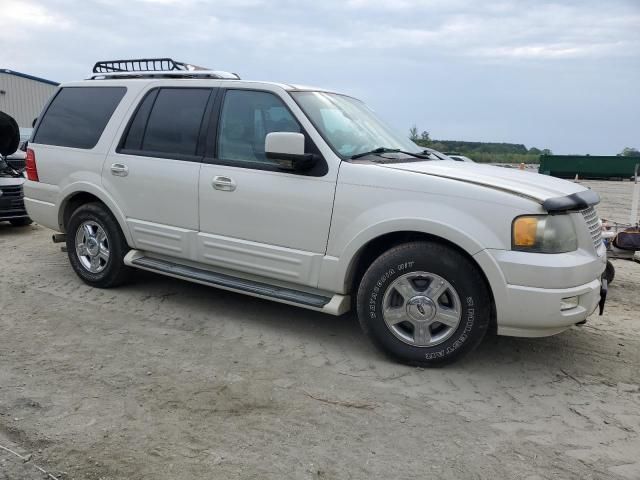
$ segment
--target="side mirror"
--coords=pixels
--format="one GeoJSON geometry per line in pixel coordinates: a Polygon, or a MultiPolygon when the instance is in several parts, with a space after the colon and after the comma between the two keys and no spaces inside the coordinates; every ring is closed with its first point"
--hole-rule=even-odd
{"type": "Polygon", "coordinates": [[[316,160],[315,155],[305,153],[305,138],[303,134],[292,132],[271,132],[266,135],[265,142],[265,149],[266,157],[270,159],[275,160],[280,168],[285,170],[300,171],[309,169],[315,164],[316,160]]]}

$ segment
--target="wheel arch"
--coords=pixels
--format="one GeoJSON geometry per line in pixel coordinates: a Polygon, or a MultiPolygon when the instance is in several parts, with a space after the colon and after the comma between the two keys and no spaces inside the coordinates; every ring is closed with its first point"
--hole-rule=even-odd
{"type": "Polygon", "coordinates": [[[63,193],[58,212],[58,223],[61,232],[66,233],[66,225],[73,212],[80,206],[87,203],[97,202],[103,204],[108,211],[114,216],[128,244],[133,245],[131,236],[123,213],[116,205],[110,197],[91,184],[85,184],[81,185],[75,185],[74,190],[69,190],[63,193]]]}
{"type": "Polygon", "coordinates": [[[373,262],[377,258],[383,253],[398,245],[413,241],[430,241],[445,245],[457,251],[471,262],[480,272],[490,296],[491,308],[491,320],[490,331],[496,332],[497,328],[497,320],[495,296],[490,282],[482,267],[472,255],[478,251],[465,249],[455,242],[448,238],[423,231],[413,230],[399,230],[381,234],[370,239],[357,250],[350,260],[345,277],[345,289],[355,298],[358,287],[364,273],[373,262]]]}

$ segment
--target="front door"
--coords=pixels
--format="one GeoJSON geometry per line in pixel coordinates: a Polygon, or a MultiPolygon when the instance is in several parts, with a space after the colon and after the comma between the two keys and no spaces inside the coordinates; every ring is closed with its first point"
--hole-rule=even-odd
{"type": "MultiPolygon", "coordinates": [[[[274,92],[239,89],[228,89],[223,94],[216,129],[216,152],[205,159],[201,169],[199,187],[200,234],[198,243],[200,261],[220,267],[311,286],[317,285],[321,259],[326,251],[336,181],[335,174],[329,174],[323,158],[310,172],[300,173],[279,170],[275,162],[266,158],[264,150],[266,134],[275,131],[289,131],[305,133],[290,109],[280,96],[274,92]]],[[[306,133],[308,153],[319,153],[306,133]]]]}
{"type": "Polygon", "coordinates": [[[103,168],[103,185],[123,211],[136,248],[143,250],[182,258],[195,259],[196,255],[194,247],[199,226],[197,189],[201,163],[204,153],[204,130],[210,116],[209,112],[216,90],[209,88],[182,88],[164,87],[151,89],[142,99],[115,151],[109,154],[103,168]]]}

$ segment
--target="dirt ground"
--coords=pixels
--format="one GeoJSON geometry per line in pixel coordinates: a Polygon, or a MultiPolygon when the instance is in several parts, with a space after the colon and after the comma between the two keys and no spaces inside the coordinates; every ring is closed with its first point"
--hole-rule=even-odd
{"type": "MultiPolygon", "coordinates": [[[[45,479],[36,464],[58,479],[398,479],[421,478],[456,479],[640,479],[640,264],[618,260],[606,314],[554,337],[540,339],[488,338],[476,352],[451,367],[433,370],[411,368],[388,361],[363,338],[353,315],[338,318],[140,272],[130,285],[111,291],[89,289],[75,276],[59,246],[51,243],[49,230],[36,226],[19,229],[2,224],[0,230],[0,480],[45,479]],[[26,462],[5,449],[26,457],[26,462]]],[[[626,221],[631,189],[630,182],[588,182],[605,197],[600,215],[626,221]]]]}

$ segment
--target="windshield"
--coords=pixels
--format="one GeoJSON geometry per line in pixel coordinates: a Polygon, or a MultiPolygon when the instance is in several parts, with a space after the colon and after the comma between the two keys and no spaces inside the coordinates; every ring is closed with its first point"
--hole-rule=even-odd
{"type": "Polygon", "coordinates": [[[418,154],[426,150],[402,135],[398,134],[379,120],[372,110],[367,107],[363,102],[347,96],[325,92],[299,91],[291,94],[312,122],[332,148],[336,152],[343,158],[349,158],[353,156],[380,148],[400,150],[418,154]]]}

